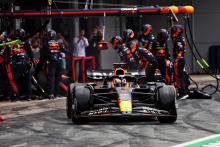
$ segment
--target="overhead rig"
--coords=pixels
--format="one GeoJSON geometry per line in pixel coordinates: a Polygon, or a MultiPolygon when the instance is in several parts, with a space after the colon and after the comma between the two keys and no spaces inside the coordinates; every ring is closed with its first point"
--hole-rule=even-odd
{"type": "Polygon", "coordinates": [[[0,16],[17,17],[23,17],[46,16],[50,15],[51,16],[63,15],[64,16],[97,16],[105,14],[107,16],[129,15],[144,15],[163,14],[170,14],[170,12],[172,12],[176,14],[191,14],[194,12],[194,8],[191,6],[170,6],[164,7],[156,6],[153,6],[149,7],[135,7],[115,8],[103,8],[87,10],[85,9],[68,9],[62,10],[61,8],[59,12],[54,10],[50,11],[52,12],[44,11],[24,11],[4,12],[0,12],[0,16]]]}

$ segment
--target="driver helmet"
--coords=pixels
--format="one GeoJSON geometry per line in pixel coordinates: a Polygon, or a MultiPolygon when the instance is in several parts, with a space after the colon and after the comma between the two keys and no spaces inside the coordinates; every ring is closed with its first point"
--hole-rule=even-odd
{"type": "Polygon", "coordinates": [[[126,86],[126,79],[115,78],[114,81],[114,86],[117,87],[122,87],[126,86]]]}

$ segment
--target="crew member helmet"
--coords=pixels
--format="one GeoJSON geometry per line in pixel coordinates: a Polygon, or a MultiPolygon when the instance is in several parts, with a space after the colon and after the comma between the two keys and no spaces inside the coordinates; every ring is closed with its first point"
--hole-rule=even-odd
{"type": "Polygon", "coordinates": [[[53,30],[49,30],[48,33],[48,38],[51,39],[56,39],[57,36],[55,31],[53,30]]]}
{"type": "Polygon", "coordinates": [[[158,41],[163,43],[167,41],[169,37],[168,32],[166,29],[160,29],[160,30],[157,35],[157,41],[158,41]]]}
{"type": "Polygon", "coordinates": [[[171,29],[171,35],[173,38],[177,37],[182,34],[183,34],[183,31],[184,29],[182,25],[174,25],[171,29]]]}
{"type": "Polygon", "coordinates": [[[134,37],[134,31],[131,29],[125,29],[127,30],[123,31],[122,36],[123,34],[123,40],[125,41],[132,40],[134,37]]]}
{"type": "Polygon", "coordinates": [[[4,30],[0,36],[0,40],[2,40],[6,41],[7,39],[7,32],[5,31],[4,30]]]}
{"type": "Polygon", "coordinates": [[[142,27],[142,31],[144,36],[148,36],[152,31],[152,26],[149,24],[144,24],[142,27]]]}
{"type": "Polygon", "coordinates": [[[121,37],[120,36],[117,36],[113,37],[110,41],[111,45],[112,43],[112,48],[116,50],[117,48],[118,50],[119,46],[123,44],[123,41],[121,37]]]}
{"type": "Polygon", "coordinates": [[[15,37],[21,39],[23,39],[24,38],[26,34],[25,30],[21,28],[22,29],[17,29],[15,32],[15,37]]]}

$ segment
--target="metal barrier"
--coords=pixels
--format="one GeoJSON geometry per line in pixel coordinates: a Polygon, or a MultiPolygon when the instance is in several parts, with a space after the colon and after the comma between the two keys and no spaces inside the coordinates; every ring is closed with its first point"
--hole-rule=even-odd
{"type": "MultiPolygon", "coordinates": [[[[75,64],[76,66],[76,61],[81,61],[82,63],[82,57],[72,56],[72,80],[75,81],[76,81],[76,71],[75,64]]],[[[81,65],[82,65],[82,64],[81,63],[81,65]]],[[[82,69],[82,66],[81,67],[82,69]]]]}
{"type": "Polygon", "coordinates": [[[77,61],[81,62],[82,76],[82,81],[85,82],[86,82],[86,72],[85,74],[86,70],[86,63],[87,61],[91,61],[91,65],[90,63],[92,69],[96,69],[95,56],[89,56],[81,57],[73,56],[72,59],[72,80],[75,81],[76,81],[76,69],[75,64],[76,66],[76,61],[77,61]]]}
{"type": "MultiPolygon", "coordinates": [[[[82,74],[81,72],[82,76],[82,81],[85,82],[86,82],[86,64],[88,61],[92,61],[89,63],[91,63],[90,65],[92,69],[96,69],[96,67],[95,56],[87,56],[83,57],[73,56],[71,57],[72,63],[72,80],[75,81],[76,81],[76,63],[78,60],[81,64],[82,74]]],[[[39,62],[39,58],[34,58],[35,65],[36,64],[39,62]]]]}

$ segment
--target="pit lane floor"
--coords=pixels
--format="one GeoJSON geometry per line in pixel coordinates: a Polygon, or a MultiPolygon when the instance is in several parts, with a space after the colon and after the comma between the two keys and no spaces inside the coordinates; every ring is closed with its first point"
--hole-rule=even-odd
{"type": "Polygon", "coordinates": [[[0,103],[0,106],[2,113],[6,119],[0,126],[0,147],[21,147],[25,146],[30,147],[32,146],[39,147],[43,146],[48,147],[61,147],[66,146],[73,147],[91,147],[95,146],[108,147],[129,147],[127,146],[136,147],[166,147],[178,144],[200,138],[215,134],[220,133],[220,94],[218,93],[213,96],[213,99],[209,100],[193,99],[195,100],[183,100],[178,102],[179,106],[178,111],[178,119],[176,123],[172,124],[161,124],[155,120],[139,121],[132,122],[128,121],[122,122],[91,122],[87,124],[79,125],[72,124],[71,120],[68,120],[65,113],[65,98],[50,100],[9,103],[11,102],[0,103]]]}

